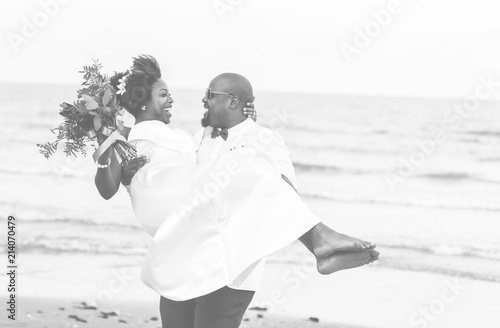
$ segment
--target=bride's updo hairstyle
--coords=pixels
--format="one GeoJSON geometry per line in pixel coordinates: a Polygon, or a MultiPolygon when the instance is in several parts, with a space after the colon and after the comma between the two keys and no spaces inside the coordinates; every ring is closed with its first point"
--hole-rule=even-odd
{"type": "Polygon", "coordinates": [[[156,81],[161,78],[161,71],[158,63],[154,57],[147,55],[141,55],[133,59],[133,64],[131,68],[125,72],[121,73],[116,73],[110,80],[111,85],[120,93],[120,86],[126,85],[118,96],[119,103],[135,117],[151,98],[151,92],[156,81]]]}

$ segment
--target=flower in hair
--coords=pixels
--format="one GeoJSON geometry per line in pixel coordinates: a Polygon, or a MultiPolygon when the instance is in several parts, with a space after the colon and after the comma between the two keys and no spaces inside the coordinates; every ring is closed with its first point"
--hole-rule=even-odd
{"type": "Polygon", "coordinates": [[[127,73],[120,79],[119,79],[118,91],[115,93],[122,95],[126,92],[126,84],[128,76],[128,73],[127,73]]]}

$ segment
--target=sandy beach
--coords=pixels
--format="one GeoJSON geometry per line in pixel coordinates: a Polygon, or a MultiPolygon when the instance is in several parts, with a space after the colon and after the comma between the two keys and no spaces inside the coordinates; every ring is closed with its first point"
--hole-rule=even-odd
{"type": "MultiPolygon", "coordinates": [[[[343,272],[327,277],[312,272],[311,266],[298,267],[280,263],[270,263],[267,267],[264,283],[245,315],[242,327],[428,327],[417,323],[426,322],[432,327],[495,327],[500,317],[497,310],[500,285],[496,283],[475,281],[467,278],[456,278],[440,274],[418,273],[375,266],[343,272]],[[426,308],[433,321],[422,321],[425,317],[418,312],[421,307],[426,308]],[[445,302],[443,294],[454,301],[445,302]]],[[[2,326],[25,327],[160,327],[158,308],[158,296],[139,281],[139,266],[110,267],[99,269],[90,267],[81,257],[75,257],[78,264],[71,269],[43,270],[29,274],[21,274],[19,278],[18,311],[16,323],[3,319],[2,326]]],[[[36,260],[54,268],[60,260],[57,256],[42,255],[36,260]]],[[[87,258],[89,262],[96,263],[95,259],[87,258]]]]}
{"type": "MultiPolygon", "coordinates": [[[[348,205],[308,199],[308,203],[320,215],[324,211],[344,213],[340,218],[331,217],[325,222],[347,232],[356,231],[358,235],[368,238],[378,235],[382,257],[378,264],[336,273],[330,276],[322,276],[316,272],[312,259],[298,242],[268,257],[263,284],[245,315],[242,327],[367,327],[393,328],[410,327],[497,327],[500,286],[496,280],[500,275],[500,267],[498,262],[462,257],[452,257],[396,248],[383,244],[383,229],[390,224],[399,229],[404,237],[404,228],[396,225],[398,216],[409,212],[404,208],[370,205],[354,210],[348,205]],[[356,222],[370,212],[377,224],[369,225],[356,222]],[[479,280],[476,275],[486,271],[492,275],[479,280]],[[418,262],[425,262],[428,267],[423,269],[418,262]],[[296,261],[297,257],[306,261],[296,261]]],[[[122,256],[84,253],[62,254],[41,251],[20,254],[18,284],[18,326],[35,327],[160,327],[157,294],[142,284],[139,277],[142,255],[122,256]]],[[[447,229],[446,218],[454,215],[448,210],[434,210],[421,217],[424,221],[433,213],[433,230],[438,234],[440,229],[447,229]]],[[[409,233],[425,236],[429,232],[406,226],[409,233]]],[[[482,219],[493,227],[494,214],[488,219],[487,214],[482,219]]],[[[467,223],[455,215],[455,222],[467,223]]],[[[3,289],[1,295],[4,300],[6,295],[3,289]]],[[[412,211],[413,215],[419,215],[418,211],[412,211]]],[[[10,322],[4,320],[2,326],[10,322]]]]}

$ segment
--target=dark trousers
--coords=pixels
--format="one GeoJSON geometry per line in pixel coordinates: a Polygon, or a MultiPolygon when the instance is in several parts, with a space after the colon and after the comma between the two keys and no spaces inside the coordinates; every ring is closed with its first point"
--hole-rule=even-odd
{"type": "Polygon", "coordinates": [[[238,290],[232,289],[226,286],[209,294],[185,301],[173,301],[161,296],[160,305],[160,309],[162,324],[162,328],[238,328],[242,320],[244,314],[254,295],[253,291],[238,290]]]}

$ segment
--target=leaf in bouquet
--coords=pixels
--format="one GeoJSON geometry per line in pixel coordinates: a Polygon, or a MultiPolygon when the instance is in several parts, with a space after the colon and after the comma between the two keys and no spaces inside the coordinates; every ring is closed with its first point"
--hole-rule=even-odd
{"type": "Polygon", "coordinates": [[[80,112],[82,114],[89,114],[89,110],[87,110],[85,103],[82,101],[80,101],[76,103],[76,106],[75,106],[79,113],[80,112]]]}
{"type": "Polygon", "coordinates": [[[66,109],[64,109],[60,111],[59,114],[64,117],[68,119],[72,119],[73,115],[73,114],[70,110],[66,109]]]}
{"type": "Polygon", "coordinates": [[[79,97],[83,94],[89,94],[90,92],[89,88],[83,88],[79,90],[77,90],[78,97],[81,98],[79,97]]]}
{"type": "Polygon", "coordinates": [[[103,106],[107,106],[112,97],[112,93],[110,89],[108,88],[107,88],[103,95],[102,100],[103,106]]]}
{"type": "Polygon", "coordinates": [[[113,94],[113,96],[111,100],[111,105],[114,109],[115,108],[119,105],[118,104],[117,98],[115,94],[113,94]]]}
{"type": "Polygon", "coordinates": [[[93,116],[89,115],[87,115],[82,117],[81,117],[78,123],[78,124],[83,130],[88,131],[92,130],[94,126],[93,121],[93,116]]]}
{"type": "Polygon", "coordinates": [[[96,131],[100,129],[102,124],[101,123],[100,115],[96,115],[95,117],[94,115],[94,127],[96,131]]]}
{"type": "Polygon", "coordinates": [[[68,119],[69,119],[73,118],[71,117],[71,113],[70,113],[66,111],[61,111],[59,114],[64,117],[68,119]]]}
{"type": "Polygon", "coordinates": [[[112,113],[111,108],[107,107],[109,106],[106,106],[102,107],[103,112],[108,113],[106,114],[110,114],[112,113]]]}
{"type": "Polygon", "coordinates": [[[55,154],[59,141],[59,139],[52,143],[48,142],[47,142],[44,144],[37,144],[37,146],[39,149],[39,153],[43,155],[44,157],[48,159],[51,156],[55,154]]]}
{"type": "Polygon", "coordinates": [[[69,107],[71,107],[71,104],[64,102],[60,104],[60,106],[63,110],[69,107]]]}
{"type": "Polygon", "coordinates": [[[95,58],[92,58],[93,63],[93,67],[97,70],[100,70],[98,69],[102,68],[102,66],[98,59],[94,57],[95,58]]]}
{"type": "Polygon", "coordinates": [[[76,110],[75,106],[72,105],[67,103],[64,103],[60,105],[62,109],[60,110],[59,114],[64,117],[69,119],[73,119],[77,116],[76,114],[76,110]]]}
{"type": "Polygon", "coordinates": [[[94,98],[86,94],[82,94],[81,96],[84,100],[86,103],[86,108],[89,110],[93,110],[98,108],[99,107],[97,102],[96,102],[94,98]]]}
{"type": "Polygon", "coordinates": [[[96,111],[95,110],[92,110],[88,111],[88,115],[89,114],[93,116],[98,115],[96,111]]]}

